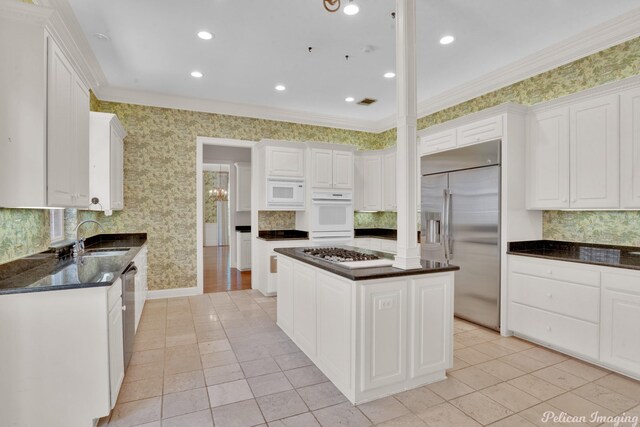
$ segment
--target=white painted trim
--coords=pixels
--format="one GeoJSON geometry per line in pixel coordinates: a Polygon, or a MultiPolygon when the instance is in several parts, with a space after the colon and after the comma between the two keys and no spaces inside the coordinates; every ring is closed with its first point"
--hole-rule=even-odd
{"type": "Polygon", "coordinates": [[[162,289],[158,290],[149,290],[147,293],[147,300],[169,298],[183,297],[194,296],[199,295],[203,293],[201,288],[196,287],[190,287],[188,288],[162,289]]]}
{"type": "MultiPolygon", "coordinates": [[[[196,238],[197,250],[197,284],[198,294],[202,294],[204,290],[203,252],[203,234],[204,230],[203,221],[203,186],[201,177],[203,172],[203,149],[204,145],[214,145],[231,147],[252,148],[256,145],[256,141],[241,140],[235,139],[206,137],[198,136],[196,139],[196,196],[197,200],[196,207],[197,225],[196,230],[197,240],[196,238]]],[[[252,151],[252,164],[253,162],[253,150],[252,151]]]]}

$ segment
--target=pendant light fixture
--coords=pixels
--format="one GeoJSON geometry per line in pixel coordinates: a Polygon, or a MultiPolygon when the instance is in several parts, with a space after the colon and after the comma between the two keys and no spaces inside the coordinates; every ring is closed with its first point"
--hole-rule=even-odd
{"type": "MultiPolygon", "coordinates": [[[[341,4],[341,0],[323,0],[323,5],[326,11],[333,13],[336,12],[340,9],[341,4]]],[[[344,7],[343,12],[347,15],[354,15],[359,12],[359,8],[357,4],[355,4],[353,0],[348,0],[348,4],[344,7]]]]}
{"type": "Polygon", "coordinates": [[[215,201],[228,201],[228,191],[220,185],[221,170],[221,166],[219,164],[219,169],[215,177],[216,177],[217,184],[214,184],[214,188],[209,191],[209,198],[215,201]]]}

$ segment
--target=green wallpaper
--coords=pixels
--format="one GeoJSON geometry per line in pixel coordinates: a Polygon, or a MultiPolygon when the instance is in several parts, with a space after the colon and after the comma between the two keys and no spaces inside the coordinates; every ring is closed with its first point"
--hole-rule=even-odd
{"type": "Polygon", "coordinates": [[[575,241],[633,246],[640,246],[640,211],[544,211],[543,234],[544,238],[552,240],[575,241]]]}
{"type": "Polygon", "coordinates": [[[258,230],[279,230],[296,229],[296,211],[258,211],[258,230]]]}
{"type": "Polygon", "coordinates": [[[356,212],[354,218],[354,228],[374,228],[397,229],[397,212],[356,212]]]}

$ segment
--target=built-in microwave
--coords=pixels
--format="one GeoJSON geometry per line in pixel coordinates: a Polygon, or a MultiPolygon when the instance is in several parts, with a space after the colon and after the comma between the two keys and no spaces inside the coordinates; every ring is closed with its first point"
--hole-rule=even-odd
{"type": "Polygon", "coordinates": [[[267,178],[267,208],[298,210],[304,210],[305,206],[305,193],[304,189],[305,185],[304,180],[273,178],[267,178]]]}

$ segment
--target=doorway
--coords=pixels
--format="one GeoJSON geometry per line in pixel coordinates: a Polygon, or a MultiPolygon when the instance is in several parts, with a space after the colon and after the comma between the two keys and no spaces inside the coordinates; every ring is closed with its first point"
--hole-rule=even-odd
{"type": "Polygon", "coordinates": [[[251,271],[245,266],[240,266],[237,259],[242,246],[237,243],[241,237],[238,230],[250,233],[251,211],[238,206],[238,169],[243,165],[251,164],[251,148],[254,143],[249,141],[197,137],[197,227],[198,285],[203,293],[224,292],[232,290],[251,289],[251,271]]]}

